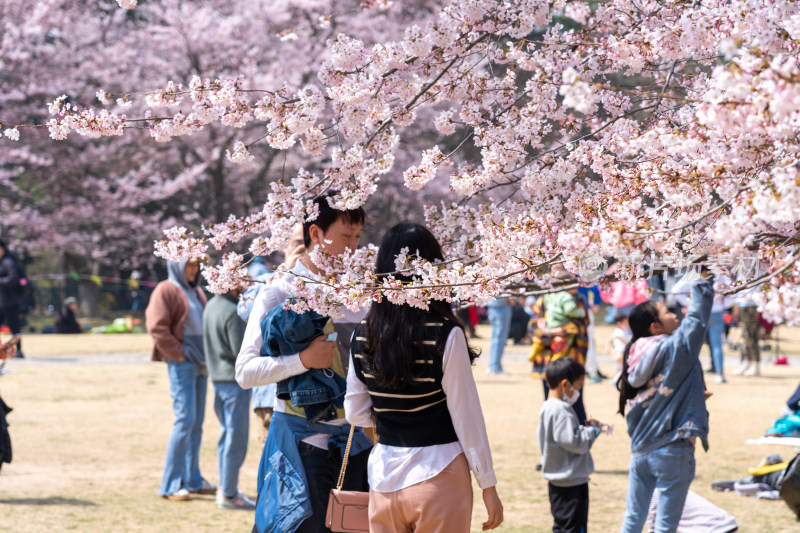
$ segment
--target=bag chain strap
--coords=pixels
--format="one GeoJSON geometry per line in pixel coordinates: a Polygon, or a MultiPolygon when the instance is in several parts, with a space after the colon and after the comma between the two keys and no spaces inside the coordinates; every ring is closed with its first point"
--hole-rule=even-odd
{"type": "Polygon", "coordinates": [[[351,425],[350,431],[344,455],[342,462],[342,466],[340,472],[336,487],[336,491],[341,490],[344,480],[346,468],[350,452],[355,426],[351,425]]]}

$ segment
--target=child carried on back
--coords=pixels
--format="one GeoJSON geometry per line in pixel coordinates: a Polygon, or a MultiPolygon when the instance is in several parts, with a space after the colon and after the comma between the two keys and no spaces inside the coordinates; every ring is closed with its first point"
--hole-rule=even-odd
{"type": "MultiPolygon", "coordinates": [[[[542,378],[546,396],[547,394],[547,384],[544,378],[546,369],[550,362],[566,356],[581,364],[585,364],[589,345],[587,331],[588,322],[585,302],[579,297],[577,287],[571,289],[548,294],[540,298],[533,306],[534,317],[539,317],[536,321],[536,327],[532,333],[532,345],[528,359],[533,365],[531,377],[542,378]]],[[[574,281],[574,276],[563,270],[557,274],[557,280],[565,282],[574,281]]],[[[575,408],[582,421],[586,419],[582,399],[575,408]]]]}
{"type": "Polygon", "coordinates": [[[622,533],[640,533],[647,519],[648,509],[654,489],[659,488],[656,531],[675,531],[678,526],[686,497],[695,472],[694,446],[698,437],[707,451],[708,421],[702,368],[699,361],[699,352],[705,338],[713,301],[714,291],[710,275],[704,270],[699,281],[694,283],[689,312],[682,322],[661,303],[649,301],[637,305],[631,312],[628,319],[633,336],[625,351],[622,372],[618,385],[620,391],[619,412],[624,415],[627,407],[626,419],[631,442],[631,457],[626,508],[622,533]]]}
{"type": "Polygon", "coordinates": [[[623,359],[625,350],[632,337],[628,321],[628,317],[627,313],[617,312],[614,318],[614,322],[616,326],[611,335],[608,342],[608,356],[614,361],[616,373],[612,380],[612,384],[616,384],[621,374],[623,363],[623,359]]]}

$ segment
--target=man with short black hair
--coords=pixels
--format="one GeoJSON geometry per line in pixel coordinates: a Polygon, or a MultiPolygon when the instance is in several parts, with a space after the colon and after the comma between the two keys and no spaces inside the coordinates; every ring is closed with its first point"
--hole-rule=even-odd
{"type": "MultiPolygon", "coordinates": [[[[304,409],[276,397],[273,417],[261,461],[254,531],[295,531],[301,533],[324,533],[329,531],[324,524],[329,493],[336,483],[350,426],[345,421],[343,409],[337,409],[333,419],[308,425],[304,409]]],[[[354,313],[343,308],[343,317],[328,321],[322,336],[314,338],[310,345],[297,354],[274,357],[261,357],[264,340],[261,323],[268,313],[291,296],[292,280],[297,277],[312,280],[323,272],[305,253],[284,279],[277,280],[261,290],[255,300],[248,322],[242,347],[236,362],[236,380],[244,388],[275,383],[304,373],[310,369],[325,369],[346,378],[351,334],[356,325],[366,316],[366,309],[354,313]],[[326,341],[327,334],[336,331],[337,341],[326,341]]],[[[318,247],[333,256],[340,255],[347,249],[354,251],[358,245],[365,217],[363,209],[341,211],[333,209],[327,199],[336,193],[330,193],[315,199],[319,214],[315,220],[305,223],[303,229],[306,252],[318,247]]],[[[366,468],[371,442],[359,428],[355,433],[343,489],[367,491],[366,468]]]]}
{"type": "MultiPolygon", "coordinates": [[[[13,254],[2,239],[0,239],[0,326],[7,325],[13,334],[20,334],[21,328],[19,313],[19,306],[24,294],[24,289],[21,284],[22,270],[13,254]]],[[[17,352],[11,357],[18,358],[23,358],[21,341],[17,345],[17,352]]]]}

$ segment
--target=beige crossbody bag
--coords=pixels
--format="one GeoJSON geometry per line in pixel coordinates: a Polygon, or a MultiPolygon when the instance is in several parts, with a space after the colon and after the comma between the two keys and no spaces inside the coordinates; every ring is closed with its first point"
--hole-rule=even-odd
{"type": "Polygon", "coordinates": [[[351,427],[336,488],[332,489],[330,493],[325,523],[330,530],[337,533],[369,533],[368,507],[369,501],[369,493],[365,492],[340,490],[344,482],[346,467],[348,462],[355,426],[351,427]]]}

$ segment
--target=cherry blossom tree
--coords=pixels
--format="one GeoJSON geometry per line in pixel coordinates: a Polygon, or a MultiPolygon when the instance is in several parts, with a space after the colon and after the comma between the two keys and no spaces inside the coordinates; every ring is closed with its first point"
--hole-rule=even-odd
{"type": "MultiPolygon", "coordinates": [[[[756,297],[767,317],[800,324],[800,215],[797,136],[800,105],[800,6],[788,0],[663,0],[587,2],[580,0],[452,0],[431,16],[408,23],[400,36],[388,36],[372,44],[367,32],[343,31],[329,38],[315,78],[298,80],[285,71],[285,84],[267,86],[254,79],[225,76],[177,78],[138,101],[147,106],[134,122],[113,105],[97,108],[57,100],[51,104],[50,135],[59,140],[71,135],[127,137],[134,126],[146,123],[151,136],[160,142],[221,128],[232,136],[227,159],[247,165],[263,160],[262,147],[322,158],[324,166],[303,169],[274,183],[262,207],[199,229],[171,228],[156,252],[165,257],[196,257],[211,250],[233,250],[247,239],[254,254],[282,248],[295,221],[316,216],[307,198],[330,189],[339,191],[330,203],[337,208],[355,208],[380,195],[384,177],[400,170],[409,191],[424,191],[445,182],[458,197],[452,202],[428,202],[425,219],[447,248],[448,261],[433,266],[415,257],[413,249],[397,259],[398,272],[415,275],[412,283],[371,271],[372,246],[335,259],[318,250],[312,255],[332,275],[316,281],[328,289],[321,294],[299,284],[296,290],[306,304],[332,313],[336,301],[354,308],[378,297],[423,306],[429,298],[486,299],[503,292],[552,287],[548,266],[561,262],[569,270],[586,275],[611,257],[618,262],[615,278],[643,276],[642,261],[659,267],[703,263],[738,278],[730,290],[757,289],[756,297]],[[397,157],[410,142],[423,143],[411,165],[397,157]],[[739,266],[752,259],[756,268],[749,272],[739,266]],[[439,134],[431,139],[422,133],[433,127],[439,134]]],[[[237,282],[242,255],[231,251],[203,271],[213,291],[225,291],[237,282]]]]}
{"type": "MultiPolygon", "coordinates": [[[[234,1],[151,0],[139,3],[137,10],[121,10],[114,0],[45,0],[32,6],[4,0],[0,2],[0,71],[0,121],[8,141],[24,136],[19,144],[4,143],[0,175],[2,226],[7,235],[33,249],[60,249],[73,258],[88,257],[96,265],[104,263],[128,268],[153,262],[153,242],[164,228],[179,223],[197,226],[226,218],[228,213],[244,214],[265,203],[269,182],[295,174],[300,167],[317,168],[321,159],[279,150],[263,144],[253,151],[259,158],[247,165],[232,163],[226,156],[240,135],[260,136],[260,128],[253,123],[233,131],[227,123],[214,123],[190,136],[176,137],[171,143],[146,121],[132,121],[129,134],[113,140],[89,133],[54,144],[46,127],[22,127],[26,125],[45,125],[49,117],[47,104],[62,93],[64,105],[87,107],[99,101],[119,113],[134,112],[141,95],[130,91],[161,86],[168,80],[240,75],[259,87],[303,85],[316,76],[317,66],[327,53],[325,41],[343,30],[379,38],[401,34],[405,22],[433,13],[430,2],[416,2],[412,9],[367,9],[354,2],[280,0],[234,1]]],[[[394,207],[402,213],[414,205],[407,201],[394,207]]]]}

